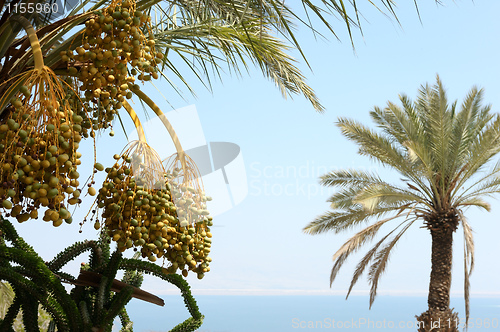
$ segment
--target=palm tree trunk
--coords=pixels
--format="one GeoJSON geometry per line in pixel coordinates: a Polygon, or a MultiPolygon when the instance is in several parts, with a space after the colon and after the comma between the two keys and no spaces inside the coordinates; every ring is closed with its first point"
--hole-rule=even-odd
{"type": "Polygon", "coordinates": [[[440,310],[444,311],[445,309],[449,308],[450,300],[451,279],[452,257],[452,253],[453,231],[448,227],[439,229],[431,230],[432,241],[431,266],[430,282],[429,286],[428,303],[429,309],[440,310]]]}
{"type": "Polygon", "coordinates": [[[449,308],[450,302],[452,255],[453,233],[456,228],[454,218],[440,218],[434,222],[428,222],[428,228],[430,229],[432,240],[431,269],[428,300],[428,310],[416,318],[420,324],[418,331],[423,332],[433,331],[434,332],[452,332],[459,331],[457,327],[458,319],[458,315],[449,308]]]}

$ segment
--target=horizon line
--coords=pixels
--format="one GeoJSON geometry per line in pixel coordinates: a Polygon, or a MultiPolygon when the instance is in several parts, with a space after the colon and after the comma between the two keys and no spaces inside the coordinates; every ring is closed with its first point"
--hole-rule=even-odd
{"type": "MultiPolygon", "coordinates": [[[[252,296],[270,296],[291,295],[321,295],[325,296],[329,295],[338,296],[347,296],[347,290],[321,290],[289,289],[196,289],[192,288],[191,291],[193,295],[226,295],[230,296],[234,295],[239,296],[245,295],[252,296]]],[[[381,291],[377,291],[377,295],[386,296],[398,296],[421,297],[427,297],[429,291],[389,290],[381,291]]],[[[470,298],[500,298],[500,292],[470,292],[470,298]]],[[[146,291],[152,292],[157,295],[178,295],[181,291],[177,289],[165,289],[160,291],[157,289],[150,289],[146,291]]],[[[364,296],[369,295],[369,290],[359,290],[357,291],[352,291],[350,296],[364,296]]],[[[450,294],[451,297],[464,297],[464,292],[455,291],[450,294]]]]}

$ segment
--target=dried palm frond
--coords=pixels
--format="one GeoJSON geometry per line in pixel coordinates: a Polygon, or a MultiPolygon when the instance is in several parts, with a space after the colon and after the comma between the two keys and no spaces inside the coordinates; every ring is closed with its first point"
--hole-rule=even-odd
{"type": "Polygon", "coordinates": [[[381,220],[366,228],[362,230],[353,236],[343,244],[339,250],[334,254],[333,259],[335,263],[332,269],[330,277],[330,285],[332,285],[341,267],[350,255],[354,253],[358,250],[367,242],[373,239],[382,226],[386,223],[400,216],[399,214],[395,216],[381,220]]]}
{"type": "Polygon", "coordinates": [[[465,303],[466,319],[465,326],[469,326],[468,325],[470,310],[470,275],[472,272],[474,265],[474,246],[472,230],[465,217],[461,211],[459,214],[463,229],[464,235],[464,295],[465,303]]]}
{"type": "Polygon", "coordinates": [[[370,249],[360,261],[357,265],[350,284],[346,297],[347,300],[353,288],[359,279],[362,275],[365,269],[373,258],[384,241],[404,223],[407,221],[405,221],[399,225],[390,232],[383,237],[370,249]]]}
{"type": "Polygon", "coordinates": [[[392,250],[395,246],[401,237],[415,221],[418,218],[414,218],[406,223],[403,229],[393,238],[391,242],[386,245],[382,250],[378,251],[374,258],[375,260],[370,268],[369,275],[369,280],[371,284],[370,295],[370,309],[374,301],[377,293],[378,282],[380,277],[385,270],[392,250]]]}

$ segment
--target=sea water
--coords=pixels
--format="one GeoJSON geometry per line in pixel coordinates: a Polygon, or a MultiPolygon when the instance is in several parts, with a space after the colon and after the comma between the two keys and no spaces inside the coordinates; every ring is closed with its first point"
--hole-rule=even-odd
{"type": "MultiPolygon", "coordinates": [[[[206,295],[195,296],[201,313],[206,317],[198,332],[257,332],[322,331],[326,330],[363,332],[368,331],[417,331],[415,316],[425,311],[427,304],[425,297],[382,296],[377,297],[370,311],[369,308],[369,296],[353,296],[346,300],[341,296],[297,296],[293,295],[277,296],[220,296],[206,295]]],[[[161,307],[133,299],[127,307],[130,316],[134,323],[134,332],[159,332],[167,331],[190,316],[180,296],[164,296],[165,306],[161,307]]],[[[500,298],[471,298],[469,331],[500,331],[500,298]]],[[[459,314],[461,328],[465,325],[465,316],[464,299],[452,297],[451,304],[459,314]]],[[[449,322],[439,322],[439,324],[449,324],[449,322]]]]}

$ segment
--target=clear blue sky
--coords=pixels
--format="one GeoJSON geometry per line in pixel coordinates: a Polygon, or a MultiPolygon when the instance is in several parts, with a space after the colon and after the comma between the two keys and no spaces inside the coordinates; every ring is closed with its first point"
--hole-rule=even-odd
{"type": "MultiPolygon", "coordinates": [[[[351,47],[342,22],[335,22],[342,40],[316,41],[305,28],[298,32],[299,39],[312,68],[312,72],[301,62],[301,66],[327,111],[323,114],[316,113],[304,98],[299,96],[284,101],[277,89],[254,68],[241,78],[224,75],[222,83],[214,83],[213,95],[197,83],[192,84],[199,96],[184,101],[165,85],[156,83],[176,109],[192,104],[196,105],[207,141],[233,142],[241,146],[250,192],[241,204],[215,218],[213,245],[211,271],[203,280],[188,279],[196,293],[237,294],[246,293],[328,293],[333,291],[344,295],[359,256],[353,256],[343,269],[330,291],[329,282],[332,255],[348,237],[354,234],[311,236],[303,234],[301,230],[309,222],[329,208],[325,201],[332,192],[318,185],[318,176],[330,170],[345,168],[370,168],[389,178],[396,175],[357,155],[355,146],[342,137],[334,124],[338,116],[346,116],[371,125],[367,114],[375,105],[383,107],[388,100],[397,101],[399,92],[414,98],[421,83],[434,83],[436,74],[440,75],[451,100],[462,99],[474,84],[485,88],[484,102],[493,104],[493,109],[498,112],[500,105],[500,69],[498,64],[500,23],[498,19],[500,3],[495,1],[445,1],[445,7],[436,6],[432,0],[420,2],[421,25],[411,1],[400,1],[398,13],[402,28],[367,5],[363,7],[367,21],[363,22],[364,37],[355,34],[355,53],[351,47]]],[[[427,290],[430,270],[430,236],[426,230],[416,227],[405,235],[393,254],[388,268],[380,283],[379,291],[397,294],[410,293],[424,295],[427,290]]],[[[496,255],[500,250],[498,235],[500,231],[500,203],[491,199],[492,213],[472,210],[465,212],[475,232],[476,267],[471,277],[473,295],[492,293],[500,294],[500,269],[496,255]]],[[[84,225],[82,234],[78,234],[78,224],[63,225],[56,231],[63,235],[61,241],[54,241],[54,228],[40,220],[19,225],[18,230],[47,260],[73,241],[96,237],[91,223],[84,225]]],[[[115,138],[104,136],[98,139],[98,159],[110,164],[112,154],[120,152],[126,141],[117,124],[115,138]]],[[[458,294],[463,288],[462,235],[457,231],[452,291],[458,294]]],[[[174,292],[172,286],[147,278],[143,287],[158,294],[174,292]]],[[[355,289],[362,293],[370,288],[363,278],[355,289]]],[[[154,99],[167,112],[170,108],[159,94],[154,99]]],[[[68,268],[68,272],[77,273],[79,261],[68,268]]],[[[88,149],[85,155],[89,159],[92,153],[88,149]]],[[[84,207],[75,217],[83,216],[84,207]]],[[[147,90],[153,97],[155,89],[147,90]]]]}

